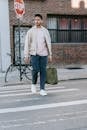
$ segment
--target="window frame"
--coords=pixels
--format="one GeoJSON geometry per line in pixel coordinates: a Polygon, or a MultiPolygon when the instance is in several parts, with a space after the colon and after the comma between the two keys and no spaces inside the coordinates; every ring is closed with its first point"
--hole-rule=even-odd
{"type": "Polygon", "coordinates": [[[68,42],[66,43],[83,43],[87,42],[87,35],[86,37],[87,34],[87,28],[84,28],[83,19],[87,20],[87,15],[58,15],[48,14],[47,17],[47,19],[52,18],[50,19],[54,18],[58,19],[57,20],[57,29],[53,29],[54,33],[56,31],[55,35],[57,35],[56,37],[57,37],[55,41],[52,37],[52,36],[51,32],[52,34],[52,29],[49,29],[49,27],[48,27],[49,33],[50,31],[52,42],[55,43],[64,43],[68,42]],[[61,19],[64,18],[68,20],[68,29],[59,29],[59,27],[58,29],[59,25],[58,21],[61,19]],[[81,28],[80,29],[76,28],[78,29],[72,29],[71,26],[72,28],[71,21],[73,19],[80,20],[80,24],[81,28]],[[58,37],[58,34],[62,33],[60,34],[64,33],[64,31],[67,38],[68,36],[68,40],[66,40],[66,42],[65,41],[61,41],[61,39],[59,42],[58,37]],[[74,34],[74,32],[75,32],[77,36],[73,36],[77,38],[76,42],[75,40],[72,40],[72,34],[74,34]],[[84,34],[81,36],[84,36],[84,38],[79,36],[82,34],[84,34]],[[83,35],[85,34],[85,36],[83,35]],[[85,39],[86,38],[86,41],[85,39]]]}

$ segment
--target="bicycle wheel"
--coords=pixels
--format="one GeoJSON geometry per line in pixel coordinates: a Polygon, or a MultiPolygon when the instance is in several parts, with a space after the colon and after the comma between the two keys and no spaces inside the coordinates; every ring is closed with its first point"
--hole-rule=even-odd
{"type": "Polygon", "coordinates": [[[7,69],[6,73],[5,74],[5,82],[10,82],[15,81],[20,79],[18,79],[19,75],[19,72],[17,68],[14,64],[11,64],[7,69]]]}
{"type": "Polygon", "coordinates": [[[32,78],[32,66],[28,65],[25,65],[23,69],[22,74],[29,80],[33,79],[32,78]]]}

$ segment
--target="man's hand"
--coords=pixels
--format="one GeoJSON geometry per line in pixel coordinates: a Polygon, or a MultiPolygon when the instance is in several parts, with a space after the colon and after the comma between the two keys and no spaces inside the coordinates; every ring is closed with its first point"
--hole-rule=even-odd
{"type": "Polygon", "coordinates": [[[25,64],[29,64],[30,60],[30,58],[28,57],[24,57],[24,60],[25,64]]]}
{"type": "Polygon", "coordinates": [[[52,55],[49,55],[48,57],[48,61],[51,62],[52,62],[52,55]]]}

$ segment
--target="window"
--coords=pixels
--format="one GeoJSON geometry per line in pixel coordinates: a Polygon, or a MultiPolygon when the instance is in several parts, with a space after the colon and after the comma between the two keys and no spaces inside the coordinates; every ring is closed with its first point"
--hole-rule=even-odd
{"type": "Polygon", "coordinates": [[[71,42],[69,43],[77,42],[81,43],[82,42],[87,42],[87,16],[73,16],[67,15],[69,16],[65,15],[57,16],[48,15],[48,17],[47,26],[50,33],[51,37],[53,43],[62,43],[71,42]]]}
{"type": "MultiPolygon", "coordinates": [[[[14,28],[14,46],[13,44],[14,48],[14,62],[13,60],[14,64],[18,64],[19,62],[19,28],[16,26],[14,26],[13,30],[14,28]]],[[[21,48],[20,46],[21,50],[20,48],[21,52],[21,61],[23,65],[24,63],[24,58],[23,60],[24,56],[24,48],[25,36],[27,32],[30,27],[22,26],[20,28],[20,44],[21,48]]]]}
{"type": "Polygon", "coordinates": [[[53,42],[56,42],[57,40],[57,30],[56,32],[57,26],[57,18],[53,17],[55,18],[48,18],[48,22],[47,25],[50,30],[50,34],[52,39],[53,39],[53,42]]]}
{"type": "Polygon", "coordinates": [[[85,17],[83,20],[83,28],[87,30],[87,19],[85,17]]]}

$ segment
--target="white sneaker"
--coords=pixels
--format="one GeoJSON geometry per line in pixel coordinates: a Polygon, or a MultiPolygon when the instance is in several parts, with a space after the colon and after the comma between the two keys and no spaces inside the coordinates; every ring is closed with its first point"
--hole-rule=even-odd
{"type": "Polygon", "coordinates": [[[45,96],[47,95],[46,91],[42,89],[40,91],[40,95],[45,96]]]}
{"type": "Polygon", "coordinates": [[[36,93],[36,85],[32,84],[31,87],[31,91],[32,93],[36,93]]]}

